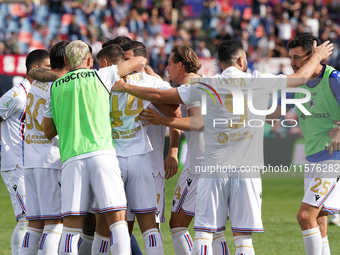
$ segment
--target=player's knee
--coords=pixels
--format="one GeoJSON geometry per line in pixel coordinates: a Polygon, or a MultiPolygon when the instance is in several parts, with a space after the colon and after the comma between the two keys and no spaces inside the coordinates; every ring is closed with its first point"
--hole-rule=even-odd
{"type": "Polygon", "coordinates": [[[302,226],[303,226],[307,224],[310,220],[310,216],[307,211],[299,211],[297,215],[297,220],[301,227],[302,226]]]}

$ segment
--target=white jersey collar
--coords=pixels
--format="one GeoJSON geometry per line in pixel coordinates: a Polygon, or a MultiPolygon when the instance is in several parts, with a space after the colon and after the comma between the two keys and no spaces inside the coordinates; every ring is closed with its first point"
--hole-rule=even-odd
{"type": "Polygon", "coordinates": [[[20,82],[25,88],[28,94],[29,89],[30,91],[31,85],[28,79],[26,77],[24,80],[20,82]]]}
{"type": "Polygon", "coordinates": [[[230,74],[233,75],[240,73],[244,73],[235,67],[233,66],[231,66],[227,68],[222,72],[223,77],[224,76],[229,76],[230,74]]]}

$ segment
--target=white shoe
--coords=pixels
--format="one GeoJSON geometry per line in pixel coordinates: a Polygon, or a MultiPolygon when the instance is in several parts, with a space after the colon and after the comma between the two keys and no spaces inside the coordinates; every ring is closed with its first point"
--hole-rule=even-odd
{"type": "Polygon", "coordinates": [[[328,224],[330,225],[333,225],[340,226],[339,214],[335,214],[333,216],[332,214],[332,218],[329,220],[328,224]]]}

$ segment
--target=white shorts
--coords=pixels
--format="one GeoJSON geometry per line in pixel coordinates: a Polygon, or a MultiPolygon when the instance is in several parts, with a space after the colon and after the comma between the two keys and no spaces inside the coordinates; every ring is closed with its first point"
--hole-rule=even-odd
{"type": "Polygon", "coordinates": [[[158,176],[153,178],[154,180],[156,192],[157,202],[156,221],[156,223],[161,223],[165,222],[165,178],[159,175],[158,176]]]}
{"type": "Polygon", "coordinates": [[[200,175],[194,174],[190,174],[188,169],[184,169],[186,170],[183,170],[178,180],[178,182],[174,192],[171,211],[172,212],[173,212],[179,213],[182,207],[184,209],[183,210],[186,215],[194,217],[195,215],[195,205],[196,197],[197,185],[200,175]]]}
{"type": "Polygon", "coordinates": [[[118,157],[119,164],[122,174],[128,205],[128,207],[133,214],[144,213],[149,213],[157,211],[156,202],[156,196],[155,187],[152,174],[151,161],[149,153],[145,154],[126,157],[118,157]]]}
{"type": "Polygon", "coordinates": [[[102,154],[90,157],[72,161],[63,166],[61,177],[61,192],[62,210],[61,208],[62,217],[76,215],[86,215],[87,211],[89,211],[93,201],[93,195],[95,196],[98,204],[97,212],[102,213],[119,210],[126,210],[126,200],[123,183],[121,178],[121,174],[116,156],[108,154],[102,154]]]}
{"type": "Polygon", "coordinates": [[[331,214],[339,213],[340,201],[340,184],[336,175],[340,173],[330,174],[329,169],[330,168],[335,165],[340,165],[340,160],[326,160],[319,162],[312,162],[306,161],[309,167],[309,172],[305,172],[304,185],[304,190],[305,194],[302,202],[316,207],[318,208],[323,207],[322,210],[326,211],[331,214]],[[317,170],[316,166],[311,173],[313,163],[314,164],[322,167],[317,170]],[[325,172],[321,171],[325,169],[325,172]]]}
{"type": "MultiPolygon", "coordinates": [[[[156,189],[157,204],[156,219],[156,223],[161,223],[165,222],[165,178],[159,175],[157,177],[153,177],[156,189]]],[[[135,214],[133,213],[128,209],[127,212],[127,221],[134,221],[135,217],[135,214]]]]}
{"type": "Polygon", "coordinates": [[[194,226],[194,231],[215,232],[224,231],[228,217],[228,212],[230,216],[231,226],[232,232],[242,232],[246,233],[259,232],[264,232],[261,216],[262,188],[261,178],[238,178],[234,174],[231,178],[230,174],[228,178],[200,178],[198,184],[197,190],[195,219],[194,226]]]}
{"type": "Polygon", "coordinates": [[[27,196],[26,199],[26,208],[27,206],[26,218],[29,220],[38,220],[53,219],[57,219],[61,218],[61,193],[60,189],[61,171],[60,169],[34,168],[24,170],[25,178],[25,188],[27,196]]]}
{"type": "Polygon", "coordinates": [[[3,181],[5,184],[10,194],[10,196],[15,216],[17,221],[20,217],[25,216],[26,212],[25,200],[26,200],[25,190],[24,179],[24,170],[19,167],[18,167],[14,170],[6,171],[2,171],[1,174],[3,181]]]}

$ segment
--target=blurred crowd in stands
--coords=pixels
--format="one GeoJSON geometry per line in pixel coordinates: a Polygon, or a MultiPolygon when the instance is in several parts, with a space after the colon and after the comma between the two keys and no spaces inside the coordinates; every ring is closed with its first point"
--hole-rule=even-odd
{"type": "Polygon", "coordinates": [[[101,48],[102,43],[117,36],[124,35],[144,43],[148,49],[148,55],[149,63],[155,72],[163,76],[167,60],[173,46],[177,44],[184,44],[192,47],[199,57],[208,57],[215,56],[217,46],[225,39],[236,39],[242,41],[246,48],[249,64],[254,63],[263,59],[268,60],[273,57],[288,57],[287,43],[298,34],[311,33],[323,41],[330,40],[336,45],[328,63],[340,70],[339,50],[340,29],[336,1],[327,0],[213,0],[191,1],[202,5],[200,16],[193,18],[189,16],[186,4],[189,0],[27,0],[9,1],[0,0],[0,54],[26,54],[33,49],[42,48],[49,50],[58,40],[83,40],[92,46],[94,57],[101,48]]]}

